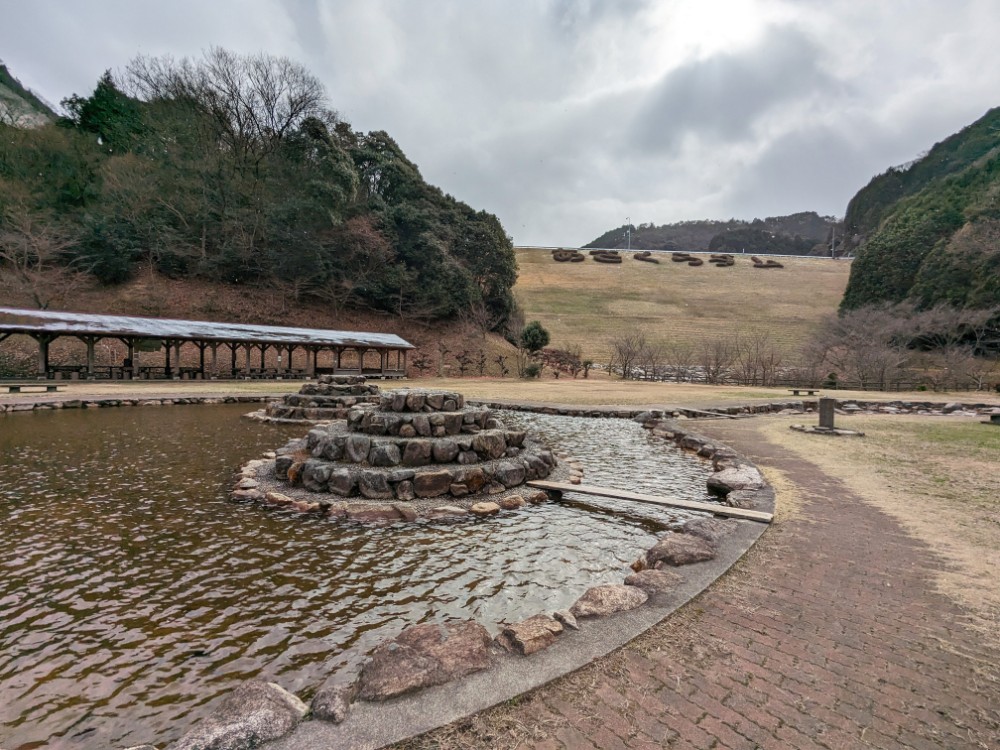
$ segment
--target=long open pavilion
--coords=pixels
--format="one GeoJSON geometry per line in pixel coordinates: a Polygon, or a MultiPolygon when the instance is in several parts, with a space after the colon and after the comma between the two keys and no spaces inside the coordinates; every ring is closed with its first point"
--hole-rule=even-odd
{"type": "Polygon", "coordinates": [[[205,379],[207,372],[228,374],[234,378],[259,377],[310,377],[320,374],[358,374],[379,378],[405,378],[408,351],[415,347],[397,335],[320,329],[284,327],[21,309],[0,307],[0,344],[11,336],[21,334],[32,338],[38,344],[38,375],[47,378],[178,378],[205,379]],[[86,345],[86,363],[52,365],[49,360],[50,344],[60,337],[75,337],[86,345]],[[121,363],[97,365],[96,344],[103,339],[114,339],[125,345],[126,355],[121,363]],[[162,365],[137,364],[137,352],[158,352],[163,350],[162,365]],[[181,366],[181,352],[184,345],[197,348],[197,366],[181,366]],[[229,355],[229,367],[219,370],[219,348],[229,355]],[[266,354],[272,349],[277,353],[276,366],[266,367],[266,354]],[[320,356],[329,352],[328,366],[320,367],[320,356]],[[253,361],[255,350],[259,356],[256,367],[253,361]]]}

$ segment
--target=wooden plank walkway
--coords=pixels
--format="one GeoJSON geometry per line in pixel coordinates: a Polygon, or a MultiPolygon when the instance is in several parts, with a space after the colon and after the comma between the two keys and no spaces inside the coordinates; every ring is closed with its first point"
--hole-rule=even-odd
{"type": "Polygon", "coordinates": [[[773,514],[765,512],[719,505],[711,503],[665,498],[623,490],[540,480],[535,480],[525,483],[530,487],[543,490],[561,492],[571,492],[615,499],[619,499],[710,513],[717,516],[767,523],[772,522],[773,514]]]}

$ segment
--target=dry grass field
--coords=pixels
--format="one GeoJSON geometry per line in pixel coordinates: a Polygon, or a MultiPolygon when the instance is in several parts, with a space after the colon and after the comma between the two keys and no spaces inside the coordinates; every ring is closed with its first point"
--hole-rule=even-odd
{"type": "Polygon", "coordinates": [[[755,270],[749,258],[737,256],[734,267],[717,268],[708,264],[698,267],[673,262],[664,254],[659,265],[636,261],[627,252],[621,265],[598,264],[589,257],[583,263],[556,263],[547,250],[518,249],[519,277],[514,292],[528,320],[539,320],[551,333],[553,346],[581,345],[585,356],[601,363],[608,360],[609,342],[623,331],[642,329],[650,340],[699,342],[706,336],[737,329],[769,331],[784,353],[792,355],[824,316],[835,312],[847,283],[851,263],[826,259],[781,259],[784,269],[755,270]]]}

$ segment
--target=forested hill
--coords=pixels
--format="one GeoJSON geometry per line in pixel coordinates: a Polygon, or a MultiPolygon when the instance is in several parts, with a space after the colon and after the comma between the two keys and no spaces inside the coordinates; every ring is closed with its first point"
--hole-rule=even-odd
{"type": "MultiPolygon", "coordinates": [[[[837,220],[832,217],[822,217],[814,212],[803,212],[791,215],[746,221],[733,219],[726,221],[699,220],[660,225],[646,223],[631,227],[631,248],[644,250],[735,252],[806,255],[829,255],[833,240],[839,245],[843,233],[837,220]]],[[[628,228],[624,225],[606,232],[585,247],[625,248],[629,241],[625,236],[628,228]]]]}
{"type": "Polygon", "coordinates": [[[13,77],[1,60],[0,63],[0,122],[21,127],[33,127],[43,125],[56,120],[56,115],[48,105],[36,95],[21,84],[19,80],[13,77]]]}
{"type": "MultiPolygon", "coordinates": [[[[73,95],[61,102],[68,115],[55,124],[29,129],[0,125],[0,283],[12,286],[55,285],[74,273],[92,274],[109,286],[125,281],[142,266],[174,278],[188,277],[258,288],[282,288],[297,299],[320,300],[334,308],[374,309],[425,322],[471,312],[488,327],[499,328],[513,311],[517,268],[511,240],[495,216],[471,207],[424,181],[418,169],[385,131],[358,133],[330,107],[321,83],[307,70],[289,60],[262,55],[244,58],[215,48],[196,61],[137,57],[120,76],[104,75],[89,96],[73,95]]],[[[18,296],[44,306],[51,296],[20,288],[18,296]]]]}
{"type": "Polygon", "coordinates": [[[981,119],[934,146],[925,156],[903,167],[893,168],[876,177],[850,201],[845,220],[851,246],[856,248],[856,257],[842,304],[844,310],[872,304],[910,301],[926,308],[942,302],[957,307],[984,308],[1000,305],[1000,194],[1000,108],[988,111],[981,119]]]}

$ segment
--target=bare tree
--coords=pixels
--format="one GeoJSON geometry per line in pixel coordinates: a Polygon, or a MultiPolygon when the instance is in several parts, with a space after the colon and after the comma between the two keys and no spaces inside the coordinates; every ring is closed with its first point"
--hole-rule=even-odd
{"type": "Polygon", "coordinates": [[[494,361],[497,365],[501,377],[508,377],[510,370],[507,365],[508,357],[505,355],[499,354],[494,357],[494,361]]]}
{"type": "Polygon", "coordinates": [[[611,354],[609,364],[609,370],[618,372],[623,380],[634,377],[636,368],[640,361],[647,347],[647,342],[644,334],[640,331],[632,331],[621,335],[611,341],[611,354]]]}
{"type": "Polygon", "coordinates": [[[718,384],[723,383],[731,369],[736,357],[734,342],[729,338],[717,337],[703,341],[698,354],[698,359],[707,383],[718,384]]]}
{"type": "Polygon", "coordinates": [[[0,285],[6,298],[28,298],[36,308],[45,309],[71,295],[89,283],[81,258],[71,259],[68,252],[77,245],[77,235],[57,223],[41,219],[20,205],[5,209],[0,226],[0,285]]]}
{"type": "Polygon", "coordinates": [[[212,47],[200,59],[138,56],[126,68],[126,88],[135,95],[146,100],[175,100],[187,102],[209,117],[216,127],[221,142],[235,157],[237,164],[255,166],[289,134],[309,118],[315,118],[332,126],[337,122],[337,115],[327,107],[325,90],[321,82],[303,66],[288,59],[265,54],[239,55],[218,47],[212,47]]]}
{"type": "Polygon", "coordinates": [[[692,379],[697,359],[695,346],[691,341],[674,340],[664,345],[664,363],[672,372],[674,381],[683,382],[692,379]]]}

